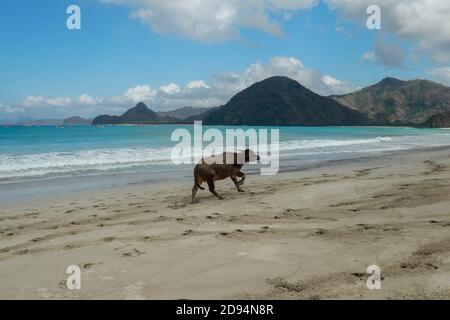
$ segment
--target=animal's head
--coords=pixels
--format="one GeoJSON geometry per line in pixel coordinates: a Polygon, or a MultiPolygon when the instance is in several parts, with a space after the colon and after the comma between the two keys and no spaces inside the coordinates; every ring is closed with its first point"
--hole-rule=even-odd
{"type": "Polygon", "coordinates": [[[245,157],[245,161],[246,163],[256,161],[254,160],[258,161],[260,160],[260,156],[253,151],[249,149],[247,149],[244,151],[245,157]]]}

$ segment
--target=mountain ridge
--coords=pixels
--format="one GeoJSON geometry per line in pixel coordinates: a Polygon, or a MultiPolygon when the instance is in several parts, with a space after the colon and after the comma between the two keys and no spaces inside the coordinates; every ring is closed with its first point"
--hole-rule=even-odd
{"type": "Polygon", "coordinates": [[[346,95],[324,97],[319,95],[292,79],[281,76],[274,76],[253,84],[232,97],[226,105],[220,107],[200,109],[189,107],[182,108],[166,112],[155,112],[141,102],[120,116],[112,116],[104,115],[96,117],[93,121],[92,125],[105,124],[190,124],[196,121],[203,121],[205,125],[249,125],[292,126],[322,126],[409,125],[419,127],[426,127],[425,123],[433,116],[443,114],[450,110],[450,88],[430,81],[421,79],[411,80],[404,80],[388,77],[375,84],[346,95]],[[194,116],[188,116],[192,111],[194,116]]]}
{"type": "Polygon", "coordinates": [[[156,112],[161,116],[166,117],[170,117],[175,119],[184,120],[189,119],[187,118],[195,117],[208,111],[215,108],[208,107],[210,108],[185,107],[183,107],[174,110],[168,111],[164,111],[156,112]]]}
{"type": "Polygon", "coordinates": [[[421,125],[418,127],[427,128],[450,128],[450,111],[443,113],[434,115],[431,117],[421,125]]]}
{"type": "Polygon", "coordinates": [[[113,116],[105,115],[97,116],[92,122],[93,125],[107,125],[130,124],[162,124],[179,123],[181,122],[177,119],[172,118],[158,115],[157,113],[147,107],[144,102],[139,102],[136,106],[128,110],[120,116],[113,116]]]}
{"type": "Polygon", "coordinates": [[[89,125],[92,123],[92,119],[86,119],[78,116],[74,116],[66,119],[62,122],[62,125],[67,126],[74,126],[85,125],[89,125]]]}
{"type": "Polygon", "coordinates": [[[292,79],[281,76],[274,76],[254,84],[235,95],[226,105],[204,117],[204,124],[209,125],[263,125],[286,126],[325,126],[364,125],[370,123],[363,115],[342,105],[330,98],[321,96],[313,92],[292,79]]]}
{"type": "Polygon", "coordinates": [[[450,88],[438,83],[423,79],[405,80],[400,80],[392,77],[388,77],[375,84],[354,92],[343,95],[335,95],[330,97],[347,107],[360,112],[376,123],[382,125],[416,125],[422,123],[434,115],[448,111],[450,111],[450,88]]]}

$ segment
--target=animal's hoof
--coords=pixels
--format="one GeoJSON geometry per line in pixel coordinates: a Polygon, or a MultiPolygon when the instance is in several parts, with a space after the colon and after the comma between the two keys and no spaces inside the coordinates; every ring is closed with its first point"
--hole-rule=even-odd
{"type": "Polygon", "coordinates": [[[245,192],[245,190],[239,189],[241,190],[237,190],[240,192],[245,192]]]}

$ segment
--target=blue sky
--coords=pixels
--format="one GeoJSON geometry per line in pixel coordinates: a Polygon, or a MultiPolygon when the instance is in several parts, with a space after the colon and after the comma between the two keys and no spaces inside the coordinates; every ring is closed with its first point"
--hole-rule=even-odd
{"type": "Polygon", "coordinates": [[[249,0],[256,5],[248,9],[240,0],[223,1],[226,7],[213,0],[206,5],[200,0],[193,1],[190,7],[183,4],[168,6],[156,0],[3,0],[0,9],[0,38],[3,46],[0,52],[0,119],[42,118],[56,115],[61,117],[75,115],[91,116],[101,113],[120,113],[138,100],[144,100],[156,110],[165,110],[188,105],[204,107],[223,103],[237,91],[267,75],[284,73],[321,94],[342,93],[377,82],[387,76],[409,79],[424,77],[445,83],[450,79],[446,35],[435,35],[423,45],[421,37],[427,37],[425,26],[423,34],[414,30],[417,37],[398,32],[408,26],[408,20],[402,24],[395,20],[390,6],[382,7],[386,21],[382,30],[368,30],[365,26],[366,15],[362,7],[349,7],[348,1],[282,0],[249,0]],[[66,25],[66,7],[76,3],[81,9],[82,30],[67,30],[66,25]],[[217,27],[208,14],[227,13],[224,26],[217,27]],[[206,13],[197,15],[194,7],[198,4],[206,13]],[[262,8],[261,13],[253,16],[253,12],[262,8]],[[194,31],[206,29],[204,33],[194,31]]]}

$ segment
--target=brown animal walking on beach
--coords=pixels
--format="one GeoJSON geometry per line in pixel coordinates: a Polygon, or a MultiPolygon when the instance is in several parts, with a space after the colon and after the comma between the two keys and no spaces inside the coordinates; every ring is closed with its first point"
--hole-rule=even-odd
{"type": "Polygon", "coordinates": [[[194,186],[192,190],[192,203],[197,203],[196,196],[198,189],[205,190],[201,186],[203,182],[207,182],[210,192],[212,193],[220,200],[225,199],[219,195],[215,189],[215,181],[223,180],[230,177],[239,192],[244,192],[241,188],[245,181],[246,177],[244,173],[241,170],[244,164],[256,160],[260,160],[259,155],[248,149],[243,152],[237,153],[224,153],[218,156],[214,156],[202,159],[201,163],[197,164],[194,170],[194,186]],[[241,178],[238,182],[237,178],[241,178]]]}

